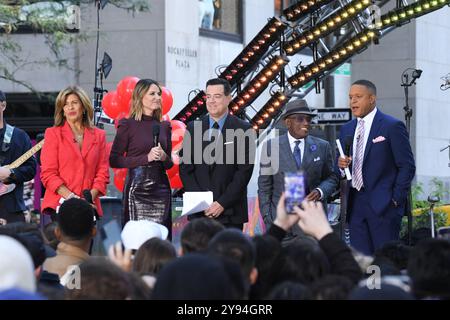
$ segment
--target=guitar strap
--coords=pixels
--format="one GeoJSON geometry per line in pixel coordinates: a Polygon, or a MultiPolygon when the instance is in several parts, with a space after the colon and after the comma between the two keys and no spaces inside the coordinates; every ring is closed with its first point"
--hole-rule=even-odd
{"type": "Polygon", "coordinates": [[[8,124],[6,124],[5,132],[0,150],[0,166],[3,165],[3,161],[5,160],[6,156],[6,152],[9,150],[12,137],[14,129],[14,127],[8,124]]]}

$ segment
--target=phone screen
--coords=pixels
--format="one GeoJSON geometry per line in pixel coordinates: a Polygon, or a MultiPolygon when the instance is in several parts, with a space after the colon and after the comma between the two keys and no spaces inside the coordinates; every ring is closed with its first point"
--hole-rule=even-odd
{"type": "Polygon", "coordinates": [[[301,171],[297,172],[291,173],[285,173],[284,179],[285,185],[285,207],[288,214],[293,214],[293,208],[296,206],[300,207],[301,203],[305,197],[305,180],[304,173],[301,171]]]}
{"type": "Polygon", "coordinates": [[[117,242],[122,241],[121,238],[121,229],[117,221],[115,220],[111,220],[102,227],[101,234],[104,249],[107,254],[111,245],[115,245],[117,242]]]}

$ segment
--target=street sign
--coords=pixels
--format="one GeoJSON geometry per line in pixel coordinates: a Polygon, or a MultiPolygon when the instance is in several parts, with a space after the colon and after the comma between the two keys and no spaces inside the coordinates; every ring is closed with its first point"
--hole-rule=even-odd
{"type": "Polygon", "coordinates": [[[350,76],[351,74],[351,64],[349,63],[344,63],[344,64],[338,67],[333,73],[335,75],[343,75],[350,76]]]}
{"type": "Polygon", "coordinates": [[[350,108],[320,108],[322,109],[317,109],[318,117],[317,115],[318,123],[321,124],[343,124],[351,120],[352,119],[351,115],[351,111],[350,108]]]}

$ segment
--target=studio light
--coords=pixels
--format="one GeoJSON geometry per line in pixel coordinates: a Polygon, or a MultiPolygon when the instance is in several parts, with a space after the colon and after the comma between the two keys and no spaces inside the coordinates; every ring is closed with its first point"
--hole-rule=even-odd
{"type": "Polygon", "coordinates": [[[304,1],[299,1],[295,4],[289,7],[283,11],[283,16],[285,16],[288,21],[295,21],[299,19],[301,17],[307,14],[311,13],[322,6],[323,6],[333,1],[334,0],[302,0],[304,1]]]}
{"type": "Polygon", "coordinates": [[[276,92],[258,112],[252,119],[251,122],[252,125],[255,130],[261,129],[265,129],[272,120],[272,119],[276,118],[281,111],[285,104],[288,102],[288,98],[281,92],[276,92]]]}
{"type": "Polygon", "coordinates": [[[370,0],[357,0],[351,2],[326,19],[309,30],[289,41],[285,44],[283,48],[286,52],[287,55],[293,55],[295,54],[319,39],[324,37],[347,23],[372,4],[370,0]]]}
{"type": "Polygon", "coordinates": [[[205,97],[206,95],[204,91],[200,91],[174,118],[173,119],[181,121],[184,123],[186,123],[193,119],[200,116],[205,113],[206,100],[205,97]]]}
{"type": "Polygon", "coordinates": [[[219,76],[219,77],[227,80],[232,87],[243,78],[245,74],[251,70],[255,64],[257,64],[261,57],[278,38],[281,33],[286,29],[286,25],[277,18],[275,17],[269,20],[265,27],[255,36],[243,50],[230,64],[219,76]]]}
{"type": "Polygon", "coordinates": [[[311,80],[316,79],[326,71],[343,63],[353,55],[364,47],[368,45],[371,41],[377,37],[377,32],[369,29],[365,29],[347,41],[345,43],[304,68],[299,72],[288,78],[288,81],[293,88],[299,88],[311,80]]]}
{"type": "Polygon", "coordinates": [[[110,56],[109,56],[105,51],[104,54],[102,62],[100,66],[101,72],[102,72],[105,79],[107,78],[112,68],[112,60],[110,56]]]}
{"type": "Polygon", "coordinates": [[[247,85],[231,102],[229,107],[230,107],[232,113],[238,114],[247,106],[255,100],[268,85],[277,75],[281,70],[289,61],[286,57],[278,56],[274,56],[270,61],[247,85]]]}
{"type": "Polygon", "coordinates": [[[419,17],[423,15],[439,9],[446,5],[450,5],[450,0],[420,0],[412,4],[395,9],[381,16],[381,18],[378,23],[375,24],[375,28],[382,29],[395,25],[402,24],[408,22],[413,18],[419,17]]]}

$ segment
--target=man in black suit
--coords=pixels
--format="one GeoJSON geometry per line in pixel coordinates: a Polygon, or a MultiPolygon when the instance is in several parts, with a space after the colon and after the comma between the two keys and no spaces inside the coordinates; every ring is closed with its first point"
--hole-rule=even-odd
{"type": "Polygon", "coordinates": [[[228,113],[228,106],[231,100],[231,87],[225,79],[216,78],[208,81],[206,85],[206,106],[209,113],[200,120],[189,122],[184,138],[181,156],[180,175],[185,191],[191,192],[196,191],[213,191],[213,204],[203,212],[188,216],[190,219],[204,216],[218,220],[227,227],[234,227],[242,230],[243,224],[248,221],[247,197],[247,185],[252,175],[255,150],[256,135],[250,124],[228,113]]]}
{"type": "Polygon", "coordinates": [[[0,90],[0,224],[22,221],[26,221],[23,213],[26,209],[23,197],[23,182],[31,180],[35,176],[36,170],[36,161],[33,156],[19,167],[12,170],[6,166],[10,164],[31,148],[31,142],[29,137],[23,130],[11,126],[6,123],[3,118],[3,113],[6,108],[6,95],[0,90]],[[8,190],[13,190],[7,193],[3,193],[8,190]]]}

